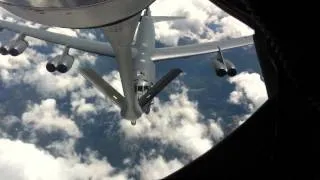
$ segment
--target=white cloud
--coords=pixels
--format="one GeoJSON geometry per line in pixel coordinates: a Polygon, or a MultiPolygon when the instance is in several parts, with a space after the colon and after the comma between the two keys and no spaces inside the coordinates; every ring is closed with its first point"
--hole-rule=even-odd
{"type": "Polygon", "coordinates": [[[57,95],[61,97],[65,96],[68,91],[72,91],[79,88],[83,87],[85,83],[85,79],[79,74],[76,74],[72,75],[67,73],[65,74],[54,74],[50,73],[45,69],[46,63],[44,62],[37,65],[36,68],[25,72],[25,76],[23,78],[23,82],[27,84],[30,84],[36,87],[37,91],[44,95],[57,95]]]}
{"type": "Polygon", "coordinates": [[[20,120],[18,117],[12,115],[8,115],[4,117],[3,116],[3,120],[1,120],[1,126],[7,127],[7,128],[12,126],[14,124],[21,121],[20,120]]]}
{"type": "Polygon", "coordinates": [[[93,32],[87,32],[89,31],[85,32],[78,30],[76,30],[78,35],[83,38],[89,39],[92,40],[97,40],[97,37],[95,33],[93,32]]]}
{"type": "Polygon", "coordinates": [[[73,37],[78,37],[77,32],[74,30],[67,28],[53,27],[51,27],[47,29],[47,31],[56,33],[65,35],[73,37]]]}
{"type": "Polygon", "coordinates": [[[55,141],[46,146],[46,149],[51,151],[52,153],[52,154],[66,158],[73,158],[75,155],[76,157],[75,146],[77,139],[73,137],[70,138],[68,138],[61,141],[55,141]]]}
{"type": "Polygon", "coordinates": [[[71,103],[73,111],[74,111],[79,115],[86,117],[86,116],[88,113],[92,114],[96,114],[96,110],[94,106],[94,104],[90,103],[86,103],[86,100],[83,98],[77,101],[78,100],[76,100],[71,103]]]}
{"type": "Polygon", "coordinates": [[[29,57],[31,57],[28,55],[31,55],[35,53],[34,51],[30,50],[29,50],[26,52],[30,54],[21,54],[21,55],[16,57],[8,56],[1,56],[0,67],[3,70],[9,70],[22,68],[29,67],[30,65],[30,61],[31,61],[29,57]]]}
{"type": "Polygon", "coordinates": [[[212,41],[220,40],[229,37],[237,37],[250,35],[255,32],[247,26],[226,13],[209,1],[205,0],[180,0],[176,1],[168,0],[159,0],[151,5],[152,15],[165,16],[184,16],[187,18],[184,20],[180,20],[167,22],[155,23],[156,35],[156,39],[168,45],[177,45],[179,39],[185,37],[190,38],[199,42],[212,41]],[[215,32],[209,26],[214,24],[217,28],[215,32]]]}
{"type": "MultiPolygon", "coordinates": [[[[111,112],[117,113],[119,118],[120,116],[120,109],[117,105],[113,104],[109,97],[105,97],[99,90],[94,87],[91,83],[87,82],[86,84],[72,92],[71,93],[71,111],[76,115],[84,117],[88,117],[89,115],[93,115],[104,112],[108,113],[111,112]],[[92,102],[87,102],[88,98],[92,99],[92,102]]],[[[116,89],[119,93],[123,94],[122,85],[121,86],[120,76],[118,71],[113,71],[106,75],[103,75],[103,79],[116,89]]]]}
{"type": "Polygon", "coordinates": [[[59,130],[61,130],[65,132],[69,135],[73,137],[80,137],[81,133],[78,128],[74,121],[70,119],[64,115],[61,114],[57,108],[56,110],[56,101],[53,99],[42,100],[41,104],[35,104],[29,107],[29,110],[28,110],[22,114],[22,121],[25,125],[29,125],[33,127],[34,129],[44,131],[50,133],[59,130]]]}
{"type": "Polygon", "coordinates": [[[266,89],[265,84],[262,80],[260,74],[256,73],[243,72],[233,77],[228,79],[229,83],[235,84],[235,90],[231,92],[228,101],[229,103],[239,105],[243,105],[247,108],[248,112],[247,114],[239,115],[234,116],[233,120],[235,121],[235,127],[237,127],[243,123],[262,105],[268,98],[266,89]]]}
{"type": "Polygon", "coordinates": [[[126,120],[120,120],[121,131],[127,139],[131,139],[144,138],[153,140],[160,140],[160,143],[172,145],[182,152],[188,155],[190,159],[194,159],[208,150],[212,147],[214,143],[212,139],[220,139],[223,133],[219,125],[214,123],[211,119],[207,125],[199,121],[203,119],[203,117],[199,112],[197,108],[197,104],[189,100],[187,94],[187,90],[185,87],[181,87],[182,92],[180,93],[171,94],[169,101],[162,103],[156,98],[153,105],[157,111],[151,111],[149,115],[143,115],[139,120],[138,118],[137,123],[134,127],[126,120]],[[210,136],[214,137],[211,139],[210,136]]]}
{"type": "MultiPolygon", "coordinates": [[[[173,146],[193,159],[202,154],[212,147],[215,143],[222,139],[224,134],[219,124],[211,119],[206,120],[208,123],[201,123],[200,120],[203,120],[203,116],[199,113],[196,103],[189,100],[187,94],[188,89],[181,84],[177,87],[175,91],[181,91],[180,93],[172,94],[170,96],[170,100],[166,102],[160,102],[158,98],[156,98],[153,107],[158,110],[152,112],[148,115],[144,115],[139,119],[137,121],[137,125],[133,127],[128,120],[120,120],[120,132],[122,132],[128,140],[134,140],[138,138],[155,139],[159,139],[161,143],[173,146]]],[[[87,104],[85,99],[89,98],[93,99],[90,104],[94,107],[94,110],[86,112],[85,114],[107,112],[116,112],[119,116],[116,117],[119,118],[120,109],[116,106],[107,98],[103,98],[103,95],[91,85],[87,87],[79,89],[78,91],[72,92],[71,99],[73,111],[77,113],[75,109],[87,104]]],[[[102,77],[113,86],[117,90],[121,93],[123,93],[119,74],[116,70],[102,77]]]]}
{"type": "Polygon", "coordinates": [[[224,136],[224,132],[222,130],[220,125],[218,125],[220,124],[214,121],[215,120],[210,119],[209,122],[210,122],[209,127],[209,132],[214,141],[217,142],[221,140],[224,136]]]}
{"type": "Polygon", "coordinates": [[[136,168],[139,170],[141,176],[139,177],[143,180],[147,180],[160,179],[165,177],[179,169],[185,165],[177,159],[175,159],[167,161],[161,156],[160,155],[155,158],[150,158],[142,157],[144,158],[140,161],[140,165],[136,168]]]}
{"type": "Polygon", "coordinates": [[[261,79],[260,75],[258,73],[254,73],[242,72],[236,76],[228,79],[228,81],[236,86],[234,91],[232,91],[229,97],[228,101],[233,104],[245,104],[250,111],[252,112],[256,110],[258,108],[268,99],[267,94],[266,88],[264,83],[261,79]]]}
{"type": "Polygon", "coordinates": [[[32,144],[28,144],[18,140],[17,141],[13,141],[6,139],[0,139],[0,179],[25,180],[31,180],[35,179],[42,180],[87,180],[91,178],[93,180],[105,180],[109,179],[120,180],[124,180],[128,178],[126,172],[115,172],[115,169],[104,159],[98,160],[93,152],[88,155],[83,157],[85,161],[81,163],[80,157],[76,156],[67,158],[61,157],[54,157],[46,151],[38,148],[32,144]]]}

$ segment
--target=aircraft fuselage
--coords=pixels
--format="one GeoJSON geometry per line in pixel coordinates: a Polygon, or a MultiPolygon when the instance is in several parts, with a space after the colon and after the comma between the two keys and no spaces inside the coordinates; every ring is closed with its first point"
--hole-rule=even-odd
{"type": "MultiPolygon", "coordinates": [[[[134,79],[135,90],[138,98],[142,96],[156,81],[156,70],[155,63],[151,59],[152,52],[155,47],[155,35],[154,24],[150,16],[142,16],[141,20],[137,28],[137,31],[135,35],[135,39],[134,46],[138,51],[137,56],[133,57],[134,69],[135,78],[134,79]]],[[[150,109],[150,105],[149,104],[148,109],[144,110],[147,114],[150,109]]]]}

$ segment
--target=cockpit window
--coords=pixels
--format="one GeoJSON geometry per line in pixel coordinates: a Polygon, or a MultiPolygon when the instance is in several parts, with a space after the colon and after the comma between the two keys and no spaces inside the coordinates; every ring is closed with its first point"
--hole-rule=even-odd
{"type": "Polygon", "coordinates": [[[135,86],[134,90],[135,88],[135,92],[139,91],[140,92],[148,91],[150,88],[149,86],[135,86]]]}

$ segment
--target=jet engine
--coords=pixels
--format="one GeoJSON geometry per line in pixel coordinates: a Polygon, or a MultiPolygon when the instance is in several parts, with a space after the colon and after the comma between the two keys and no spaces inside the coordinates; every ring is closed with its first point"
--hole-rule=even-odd
{"type": "Polygon", "coordinates": [[[24,40],[25,36],[24,34],[20,34],[17,38],[14,39],[0,47],[0,52],[2,55],[6,55],[9,54],[13,56],[17,56],[24,52],[28,46],[29,45],[27,41],[24,40]]]}
{"type": "Polygon", "coordinates": [[[51,73],[56,71],[56,67],[61,58],[61,55],[59,55],[55,57],[46,64],[46,68],[48,72],[52,72],[51,73]]]}
{"type": "Polygon", "coordinates": [[[28,42],[24,40],[18,40],[20,41],[16,41],[13,45],[13,46],[10,47],[8,53],[9,51],[9,54],[13,56],[17,56],[24,52],[28,46],[28,42]]]}
{"type": "Polygon", "coordinates": [[[65,73],[70,70],[74,62],[74,58],[68,54],[69,48],[66,48],[63,53],[64,54],[60,55],[57,56],[47,63],[46,68],[48,72],[53,72],[57,70],[57,71],[61,73],[65,73]]]}
{"type": "Polygon", "coordinates": [[[62,56],[60,62],[58,63],[57,70],[58,71],[61,73],[65,73],[70,70],[73,64],[74,60],[75,59],[71,56],[67,54],[67,55],[62,56]]]}
{"type": "Polygon", "coordinates": [[[3,55],[7,55],[10,53],[8,52],[9,50],[10,43],[7,43],[3,45],[0,47],[0,53],[3,55]]]}
{"type": "Polygon", "coordinates": [[[221,77],[227,74],[232,77],[233,75],[234,77],[237,73],[235,65],[230,61],[224,58],[221,50],[219,46],[218,47],[218,53],[215,60],[214,59],[213,63],[217,76],[221,77]]]}
{"type": "Polygon", "coordinates": [[[231,77],[235,76],[237,73],[237,71],[235,65],[230,61],[226,59],[224,59],[224,62],[226,66],[227,70],[227,74],[231,77]]]}
{"type": "Polygon", "coordinates": [[[213,61],[214,70],[215,68],[216,74],[217,76],[222,77],[226,75],[227,73],[227,71],[225,65],[216,59],[213,61]]]}

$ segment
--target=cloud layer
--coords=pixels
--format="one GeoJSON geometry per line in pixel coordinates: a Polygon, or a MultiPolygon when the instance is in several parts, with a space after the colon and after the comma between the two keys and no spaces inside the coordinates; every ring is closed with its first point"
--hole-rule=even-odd
{"type": "Polygon", "coordinates": [[[230,103],[237,104],[245,104],[249,110],[251,112],[255,111],[258,108],[267,100],[267,93],[265,85],[261,78],[259,74],[255,73],[254,73],[243,72],[238,75],[229,79],[228,81],[236,86],[234,91],[232,91],[228,100],[230,103]]]}
{"type": "Polygon", "coordinates": [[[45,150],[38,148],[33,144],[25,143],[19,140],[14,141],[6,139],[0,139],[0,179],[23,180],[32,180],[36,179],[43,180],[86,180],[91,179],[95,180],[106,179],[123,180],[127,179],[127,174],[124,172],[117,173],[113,167],[104,159],[100,160],[95,157],[94,154],[84,157],[85,161],[81,163],[80,157],[76,156],[66,158],[62,157],[55,157],[45,150]]]}
{"type": "Polygon", "coordinates": [[[190,159],[194,159],[208,150],[212,147],[214,143],[210,137],[210,135],[216,140],[223,138],[223,133],[220,126],[210,119],[207,124],[205,124],[199,121],[203,119],[203,115],[198,111],[196,103],[189,100],[187,94],[187,88],[182,87],[180,93],[171,94],[169,97],[170,100],[165,102],[161,102],[156,98],[153,106],[156,111],[151,111],[149,115],[145,115],[138,119],[135,128],[132,128],[131,124],[124,120],[120,122],[122,134],[123,133],[127,139],[137,139],[146,138],[152,141],[159,141],[164,144],[173,146],[190,157],[190,159]]]}
{"type": "Polygon", "coordinates": [[[163,178],[179,169],[185,165],[177,159],[169,160],[170,161],[165,160],[162,156],[156,156],[158,157],[146,158],[144,156],[140,162],[140,164],[137,168],[139,172],[140,170],[141,175],[141,179],[144,180],[155,179],[159,179],[163,178]]]}
{"type": "Polygon", "coordinates": [[[187,0],[189,1],[181,0],[174,1],[170,0],[160,0],[151,5],[152,15],[157,16],[184,16],[187,18],[184,20],[180,20],[157,23],[155,24],[156,34],[156,39],[165,44],[170,46],[174,46],[178,44],[180,38],[186,38],[192,41],[200,42],[215,41],[223,39],[230,37],[238,37],[250,35],[254,34],[253,30],[241,22],[229,15],[213,4],[209,1],[203,0],[187,0]]]}
{"type": "Polygon", "coordinates": [[[268,98],[265,84],[262,80],[260,75],[257,73],[242,72],[236,76],[228,79],[229,82],[235,85],[235,90],[231,92],[228,101],[229,103],[239,105],[244,105],[248,112],[247,114],[240,116],[235,117],[237,122],[238,120],[239,124],[241,124],[257,110],[268,98]]]}
{"type": "Polygon", "coordinates": [[[26,112],[22,114],[22,122],[27,125],[31,125],[35,130],[39,130],[44,131],[48,133],[50,133],[54,131],[61,130],[65,132],[69,135],[75,137],[80,137],[81,135],[79,128],[77,126],[74,121],[65,116],[60,114],[58,110],[56,108],[56,101],[53,99],[42,100],[41,104],[35,104],[28,108],[30,109],[26,111],[26,112]]]}

